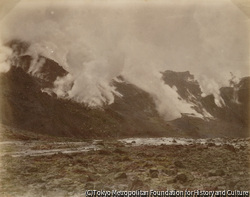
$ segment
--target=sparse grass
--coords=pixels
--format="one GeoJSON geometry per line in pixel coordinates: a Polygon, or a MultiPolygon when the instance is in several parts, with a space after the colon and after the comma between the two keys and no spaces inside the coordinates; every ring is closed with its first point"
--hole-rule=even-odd
{"type": "Polygon", "coordinates": [[[67,196],[83,193],[87,188],[92,189],[114,189],[127,190],[130,188],[147,190],[148,189],[162,190],[163,188],[180,190],[187,189],[205,189],[220,190],[229,189],[250,190],[249,182],[250,178],[247,160],[249,152],[249,147],[245,147],[241,149],[231,150],[223,146],[191,145],[183,146],[167,145],[155,146],[146,146],[126,147],[115,141],[104,141],[103,151],[91,151],[82,153],[66,154],[58,154],[46,156],[41,156],[31,157],[27,156],[14,158],[9,156],[2,156],[2,162],[3,166],[0,171],[0,176],[2,179],[1,192],[10,195],[24,195],[28,192],[38,195],[52,196],[52,191],[62,192],[67,196]],[[150,174],[150,169],[157,170],[156,178],[152,178],[150,174]],[[115,178],[122,173],[125,173],[127,178],[115,178]],[[224,175],[216,175],[217,172],[223,171],[224,175]],[[184,182],[177,178],[185,177],[184,182]],[[137,180],[141,181],[136,187],[137,180]],[[176,176],[183,173],[185,175],[176,176]]]}

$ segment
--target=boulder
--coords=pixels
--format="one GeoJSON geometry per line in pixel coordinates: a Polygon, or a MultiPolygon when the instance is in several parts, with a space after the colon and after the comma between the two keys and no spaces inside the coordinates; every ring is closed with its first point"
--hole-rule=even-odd
{"type": "Polygon", "coordinates": [[[124,172],[120,172],[115,175],[115,179],[126,179],[127,178],[127,174],[124,172]]]}
{"type": "Polygon", "coordinates": [[[179,183],[184,183],[188,181],[188,178],[186,174],[182,173],[178,174],[175,178],[175,180],[181,182],[179,183]]]}
{"type": "Polygon", "coordinates": [[[150,169],[149,172],[150,177],[153,178],[158,178],[159,172],[157,169],[150,169]]]}
{"type": "Polygon", "coordinates": [[[185,167],[183,163],[180,161],[176,161],[175,160],[174,165],[179,168],[184,168],[185,167]]]}

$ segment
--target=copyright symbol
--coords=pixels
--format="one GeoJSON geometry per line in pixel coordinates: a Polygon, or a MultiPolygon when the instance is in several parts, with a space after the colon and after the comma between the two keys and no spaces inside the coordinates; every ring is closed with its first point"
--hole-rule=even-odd
{"type": "Polygon", "coordinates": [[[85,195],[87,196],[85,197],[92,196],[92,190],[86,190],[85,195]]]}

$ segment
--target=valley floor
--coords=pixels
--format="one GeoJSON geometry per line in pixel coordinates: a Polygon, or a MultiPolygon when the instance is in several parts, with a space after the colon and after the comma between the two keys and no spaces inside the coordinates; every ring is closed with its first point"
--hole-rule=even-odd
{"type": "Polygon", "coordinates": [[[160,191],[164,190],[235,190],[250,191],[249,159],[250,151],[249,146],[250,140],[249,139],[221,139],[219,144],[216,140],[210,139],[201,141],[197,140],[187,140],[188,143],[180,143],[177,139],[173,139],[171,143],[163,143],[156,145],[152,145],[152,143],[140,143],[141,141],[137,139],[124,140],[120,141],[114,140],[99,140],[84,142],[48,142],[39,140],[17,141],[2,141],[0,144],[1,148],[0,187],[0,196],[84,196],[86,190],[90,189],[101,190],[156,190],[160,191]]]}

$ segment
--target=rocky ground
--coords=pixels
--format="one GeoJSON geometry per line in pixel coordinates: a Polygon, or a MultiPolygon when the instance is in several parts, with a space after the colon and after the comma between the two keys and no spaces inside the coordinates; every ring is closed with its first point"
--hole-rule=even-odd
{"type": "MultiPolygon", "coordinates": [[[[85,190],[89,189],[104,190],[148,190],[152,189],[157,190],[182,190],[186,189],[215,190],[250,190],[250,180],[248,160],[249,152],[249,139],[224,139],[224,143],[217,144],[212,140],[208,140],[203,144],[193,141],[189,144],[183,145],[174,142],[172,145],[140,145],[135,141],[128,143],[115,140],[95,141],[91,142],[93,146],[86,151],[65,152],[65,149],[78,150],[81,143],[52,143],[38,142],[36,147],[34,141],[26,141],[25,144],[33,144],[30,148],[34,150],[58,150],[56,153],[35,155],[29,154],[15,154],[24,144],[12,143],[5,143],[1,142],[1,161],[0,176],[1,180],[0,189],[0,196],[84,196],[85,190]]],[[[25,152],[29,153],[28,148],[25,152]]]]}

